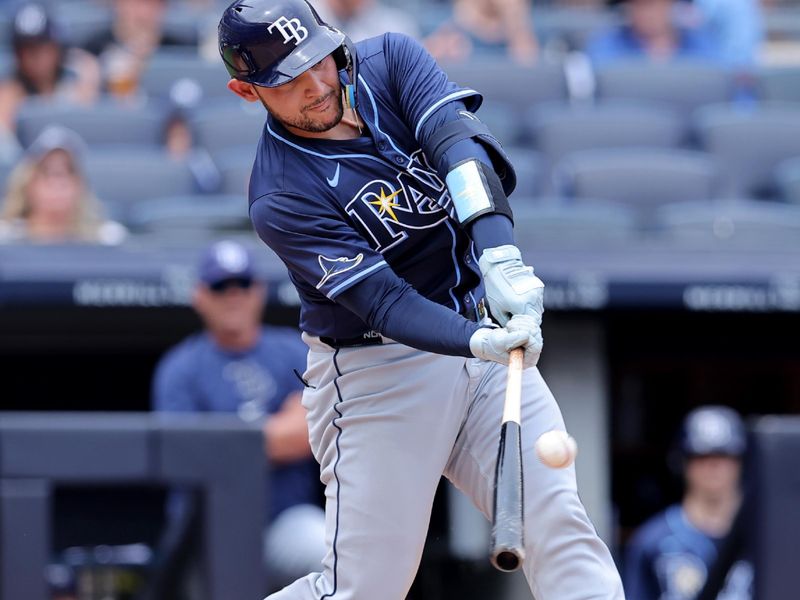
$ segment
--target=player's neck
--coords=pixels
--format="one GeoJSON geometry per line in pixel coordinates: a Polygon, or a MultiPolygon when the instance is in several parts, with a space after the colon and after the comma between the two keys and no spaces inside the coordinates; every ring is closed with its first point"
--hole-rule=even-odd
{"type": "Polygon", "coordinates": [[[353,109],[345,108],[343,115],[339,123],[330,129],[323,132],[311,132],[294,127],[285,123],[283,124],[286,129],[297,136],[309,138],[335,140],[347,140],[356,139],[364,135],[365,126],[363,121],[357,111],[353,109]]]}
{"type": "Polygon", "coordinates": [[[721,537],[727,533],[741,502],[741,494],[737,491],[729,493],[713,494],[706,494],[695,492],[689,492],[683,500],[682,505],[687,518],[696,528],[712,536],[721,537]]]}
{"type": "Polygon", "coordinates": [[[257,344],[261,331],[259,327],[244,329],[222,329],[210,330],[211,335],[217,345],[224,350],[231,352],[244,352],[253,348],[257,344]]]}

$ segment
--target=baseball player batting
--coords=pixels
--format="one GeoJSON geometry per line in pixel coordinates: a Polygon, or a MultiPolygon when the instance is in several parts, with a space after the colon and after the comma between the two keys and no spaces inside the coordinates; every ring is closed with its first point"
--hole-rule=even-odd
{"type": "Polygon", "coordinates": [[[249,186],[251,221],[262,240],[282,259],[301,298],[300,326],[309,349],[303,403],[307,410],[310,441],[326,492],[327,553],[320,569],[268,597],[273,600],[404,600],[420,563],[437,485],[444,474],[490,519],[509,350],[524,348],[520,409],[524,479],[524,573],[537,600],[621,600],[624,592],[611,555],[587,517],[577,493],[574,468],[549,469],[536,459],[532,442],[544,431],[565,428],[559,408],[535,366],[542,348],[543,284],[523,262],[513,239],[513,217],[507,197],[515,187],[515,171],[501,146],[475,114],[483,97],[450,81],[432,58],[415,40],[391,33],[354,44],[344,33],[324,23],[305,0],[237,0],[225,10],[219,25],[219,51],[232,78],[227,87],[245,100],[262,103],[268,111],[249,186]]]}

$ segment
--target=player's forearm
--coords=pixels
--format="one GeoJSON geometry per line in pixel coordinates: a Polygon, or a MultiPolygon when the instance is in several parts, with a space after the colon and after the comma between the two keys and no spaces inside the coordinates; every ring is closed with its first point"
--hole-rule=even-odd
{"type": "Polygon", "coordinates": [[[268,459],[273,463],[280,464],[308,458],[311,454],[308,438],[308,430],[305,415],[305,410],[300,401],[300,394],[296,393],[286,400],[281,410],[267,418],[264,424],[265,449],[268,459]]]}
{"type": "MultiPolygon", "coordinates": [[[[479,255],[485,249],[514,243],[513,238],[513,223],[507,216],[494,212],[479,215],[467,225],[467,230],[476,245],[479,255]]],[[[441,155],[438,162],[434,167],[443,179],[458,165],[470,160],[476,160],[483,164],[486,169],[493,169],[492,159],[484,146],[473,138],[453,142],[441,155]]],[[[458,112],[466,110],[462,102],[453,102],[439,109],[425,124],[420,131],[421,144],[425,145],[425,140],[431,137],[437,129],[458,118],[458,112]]],[[[452,197],[455,191],[450,189],[452,197]]]]}
{"type": "Polygon", "coordinates": [[[337,301],[363,319],[371,328],[396,341],[412,347],[438,354],[473,357],[469,344],[470,338],[480,325],[466,319],[452,310],[426,299],[388,269],[382,269],[337,296],[337,301]]]}

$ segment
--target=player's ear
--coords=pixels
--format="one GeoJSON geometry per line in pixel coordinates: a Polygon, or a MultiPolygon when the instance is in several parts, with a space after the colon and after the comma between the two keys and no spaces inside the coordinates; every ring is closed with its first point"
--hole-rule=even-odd
{"type": "Polygon", "coordinates": [[[259,100],[259,98],[252,84],[235,79],[230,79],[227,84],[228,89],[230,90],[238,96],[249,102],[255,102],[259,100]]]}

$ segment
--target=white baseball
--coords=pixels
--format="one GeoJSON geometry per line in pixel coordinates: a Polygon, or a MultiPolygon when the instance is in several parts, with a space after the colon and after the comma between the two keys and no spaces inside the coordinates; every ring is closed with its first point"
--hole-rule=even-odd
{"type": "Polygon", "coordinates": [[[551,468],[565,468],[572,464],[577,454],[577,444],[574,438],[564,431],[558,430],[552,430],[544,433],[538,438],[535,444],[535,451],[541,462],[551,468]]]}

